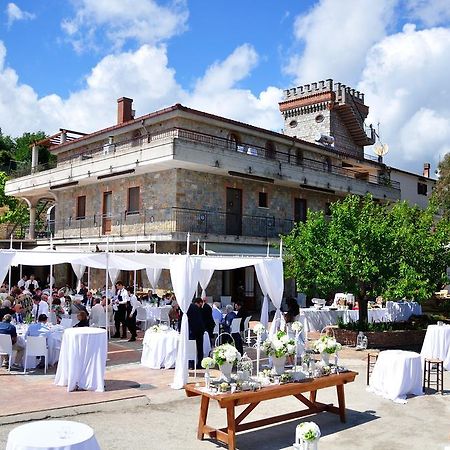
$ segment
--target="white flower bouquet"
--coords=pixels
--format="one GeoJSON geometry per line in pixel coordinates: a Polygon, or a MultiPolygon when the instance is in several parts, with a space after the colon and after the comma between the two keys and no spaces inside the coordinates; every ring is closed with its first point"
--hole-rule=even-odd
{"type": "Polygon", "coordinates": [[[321,336],[318,340],[314,342],[313,347],[314,350],[320,353],[324,353],[333,354],[341,350],[342,347],[340,343],[338,343],[334,337],[323,335],[325,336],[321,336]]]}
{"type": "Polygon", "coordinates": [[[308,442],[312,442],[319,439],[321,435],[320,429],[316,423],[312,422],[304,422],[297,425],[296,432],[296,440],[300,440],[308,442]]]}
{"type": "Polygon", "coordinates": [[[294,339],[290,339],[286,332],[282,331],[278,331],[277,333],[267,339],[263,342],[262,347],[266,354],[269,356],[281,357],[295,354],[296,347],[294,339]]]}
{"type": "Polygon", "coordinates": [[[220,367],[222,365],[226,362],[233,364],[237,363],[241,359],[241,355],[233,345],[229,344],[223,344],[213,349],[213,359],[216,364],[220,367]]]}
{"type": "Polygon", "coordinates": [[[294,321],[291,325],[291,330],[295,332],[299,332],[300,333],[303,329],[303,325],[298,321],[294,321]]]}
{"type": "Polygon", "coordinates": [[[150,332],[154,333],[159,332],[161,331],[159,325],[154,325],[149,328],[150,332]]]}
{"type": "Polygon", "coordinates": [[[265,328],[263,324],[261,323],[257,323],[253,328],[253,332],[258,335],[263,334],[261,333],[265,332],[265,328]]]}
{"type": "Polygon", "coordinates": [[[206,357],[202,359],[201,364],[202,368],[207,369],[211,368],[215,366],[215,362],[213,358],[207,357],[206,357]]]}

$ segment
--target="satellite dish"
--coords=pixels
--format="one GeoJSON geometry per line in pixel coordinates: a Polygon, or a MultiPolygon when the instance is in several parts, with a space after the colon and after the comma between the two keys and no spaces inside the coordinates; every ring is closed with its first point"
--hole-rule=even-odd
{"type": "Polygon", "coordinates": [[[387,154],[389,150],[389,148],[388,144],[378,144],[374,149],[374,153],[380,157],[381,157],[387,154]]]}

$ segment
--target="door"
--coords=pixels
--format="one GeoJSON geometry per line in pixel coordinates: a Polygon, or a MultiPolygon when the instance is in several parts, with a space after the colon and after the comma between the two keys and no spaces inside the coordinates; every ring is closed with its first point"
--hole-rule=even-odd
{"type": "Polygon", "coordinates": [[[112,193],[113,192],[109,191],[103,193],[103,200],[102,223],[102,234],[109,234],[111,231],[112,203],[111,205],[112,199],[112,193]]]}
{"type": "Polygon", "coordinates": [[[227,188],[226,199],[226,234],[231,235],[242,235],[242,190],[234,188],[227,188]]]}
{"type": "Polygon", "coordinates": [[[294,221],[297,222],[305,222],[307,217],[307,203],[306,199],[295,198],[294,201],[294,221]]]}

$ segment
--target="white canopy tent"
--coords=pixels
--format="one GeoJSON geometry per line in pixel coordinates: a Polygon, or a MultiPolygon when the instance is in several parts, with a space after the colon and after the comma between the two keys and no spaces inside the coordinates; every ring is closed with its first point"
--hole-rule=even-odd
{"type": "MultiPolygon", "coordinates": [[[[268,295],[276,307],[277,318],[280,314],[280,308],[284,286],[282,257],[233,257],[194,255],[183,255],[148,253],[105,253],[54,251],[1,250],[0,255],[0,276],[3,281],[10,265],[19,265],[40,266],[67,263],[74,265],[103,269],[111,274],[112,269],[121,270],[130,270],[153,269],[156,274],[158,269],[169,269],[176,299],[184,314],[181,325],[181,333],[174,378],[172,388],[181,389],[188,380],[187,358],[188,331],[187,310],[196,291],[198,283],[205,289],[214,270],[230,270],[250,266],[254,266],[260,284],[266,297],[268,295]]],[[[262,318],[265,323],[269,320],[262,318]]],[[[157,282],[156,275],[154,279],[157,282]]]]}

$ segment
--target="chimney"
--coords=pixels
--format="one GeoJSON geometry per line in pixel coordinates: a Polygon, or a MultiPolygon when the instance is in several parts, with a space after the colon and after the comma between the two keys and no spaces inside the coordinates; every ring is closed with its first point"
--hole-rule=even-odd
{"type": "Polygon", "coordinates": [[[428,178],[430,177],[430,170],[431,166],[430,163],[424,163],[423,173],[423,177],[428,178]]]}
{"type": "Polygon", "coordinates": [[[134,119],[134,116],[132,108],[133,99],[122,97],[117,100],[118,105],[117,116],[117,124],[121,124],[125,122],[127,122],[134,119]]]}

